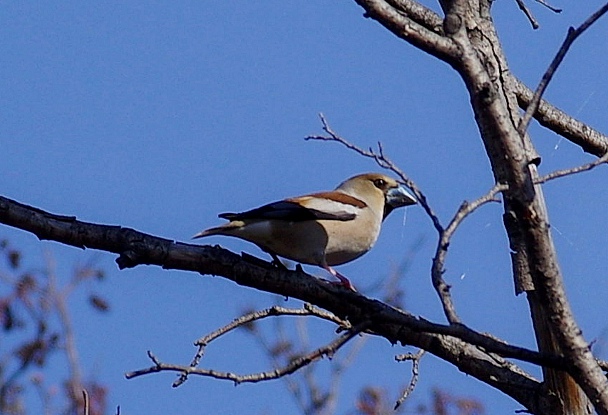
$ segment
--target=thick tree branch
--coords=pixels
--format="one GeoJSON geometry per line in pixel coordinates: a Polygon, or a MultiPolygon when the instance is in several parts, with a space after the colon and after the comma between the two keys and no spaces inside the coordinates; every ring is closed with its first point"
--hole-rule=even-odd
{"type": "Polygon", "coordinates": [[[55,215],[0,197],[0,223],[19,228],[33,233],[41,239],[52,240],[72,246],[93,248],[120,255],[116,261],[121,269],[145,264],[161,266],[166,269],[178,269],[225,277],[239,284],[309,302],[328,310],[340,317],[347,316],[352,325],[369,320],[369,331],[390,341],[419,347],[455,365],[461,370],[499,389],[528,408],[538,408],[539,383],[516,366],[501,357],[513,358],[551,367],[563,367],[564,361],[560,356],[548,356],[504,343],[493,338],[473,331],[461,325],[438,325],[416,317],[383,303],[326,283],[299,270],[293,271],[279,269],[264,261],[234,254],[219,247],[191,245],[149,235],[127,228],[81,222],[70,216],[55,215]]]}
{"type": "MultiPolygon", "coordinates": [[[[533,115],[536,120],[543,126],[581,147],[583,151],[600,157],[608,152],[608,136],[607,136],[569,115],[563,111],[544,100],[541,100],[538,109],[533,115]]],[[[520,108],[527,109],[532,100],[534,92],[518,79],[513,78],[517,98],[520,108]]]]}
{"type": "MultiPolygon", "coordinates": [[[[443,19],[438,14],[415,1],[409,0],[387,0],[387,3],[393,6],[394,10],[390,12],[384,10],[390,6],[378,1],[372,1],[356,0],[367,11],[369,16],[376,20],[391,32],[415,46],[419,45],[410,38],[406,38],[401,32],[401,27],[404,23],[404,15],[428,31],[432,32],[439,36],[443,36],[443,19]],[[369,13],[370,9],[377,12],[369,13]]],[[[559,135],[580,146],[584,151],[600,157],[608,151],[608,137],[564,112],[543,99],[533,116],[540,124],[559,135]]],[[[526,111],[535,93],[522,82],[511,74],[509,74],[517,99],[518,105],[526,111]]],[[[438,55],[423,48],[427,52],[441,59],[443,55],[438,55]]],[[[442,59],[448,63],[452,59],[442,59]]],[[[447,54],[452,57],[454,51],[447,54]]]]}
{"type": "Polygon", "coordinates": [[[460,54],[458,49],[453,42],[440,34],[432,14],[425,11],[423,7],[407,0],[395,1],[373,0],[355,0],[359,5],[365,9],[367,15],[382,24],[395,35],[422,50],[445,61],[451,60],[460,54]],[[397,8],[391,4],[398,4],[397,8]]]}
{"type": "MultiPolygon", "coordinates": [[[[490,16],[489,3],[483,0],[460,0],[446,3],[446,32],[462,50],[462,59],[452,65],[460,74],[468,88],[476,118],[497,182],[508,184],[508,189],[504,192],[505,204],[505,225],[517,265],[514,269],[518,287],[527,291],[540,350],[554,353],[565,352],[571,360],[571,373],[600,414],[608,414],[607,382],[592,356],[573,317],[564,291],[561,273],[551,237],[542,189],[534,183],[538,176],[535,164],[538,160],[528,134],[518,132],[516,126],[520,124],[508,67],[490,16]]],[[[558,396],[559,406],[553,405],[553,413],[585,412],[586,403],[575,383],[563,372],[547,370],[545,374],[551,392],[547,397],[558,396]]]]}

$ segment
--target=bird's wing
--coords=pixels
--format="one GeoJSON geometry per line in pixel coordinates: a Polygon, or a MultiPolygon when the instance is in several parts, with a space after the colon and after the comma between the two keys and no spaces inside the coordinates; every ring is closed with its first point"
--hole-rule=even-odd
{"type": "Polygon", "coordinates": [[[266,220],[270,219],[290,221],[294,222],[312,220],[328,220],[349,221],[354,219],[360,211],[366,207],[365,203],[351,196],[338,192],[323,192],[284,200],[272,203],[241,213],[224,213],[219,215],[219,217],[230,220],[266,220]]]}

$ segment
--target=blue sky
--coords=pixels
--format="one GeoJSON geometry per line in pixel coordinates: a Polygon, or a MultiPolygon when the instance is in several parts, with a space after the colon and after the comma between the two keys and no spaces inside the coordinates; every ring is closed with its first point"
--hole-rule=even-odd
{"type": "MultiPolygon", "coordinates": [[[[462,82],[446,65],[402,42],[373,21],[362,17],[362,10],[352,1],[335,1],[249,2],[221,1],[193,2],[7,3],[0,5],[0,185],[2,195],[59,214],[75,215],[81,220],[126,226],[183,242],[202,229],[220,223],[216,213],[245,210],[284,197],[331,188],[356,173],[379,170],[374,164],[333,143],[305,142],[302,137],[322,132],[317,114],[323,112],[334,129],[344,137],[365,148],[381,140],[388,155],[418,184],[445,223],[464,199],[476,199],[492,186],[492,177],[462,82]]],[[[218,278],[148,267],[118,271],[110,255],[64,247],[3,226],[0,235],[27,251],[33,268],[47,251],[57,258],[59,272],[67,276],[76,264],[94,258],[110,275],[101,288],[113,307],[107,317],[92,313],[81,298],[72,301],[80,355],[85,371],[110,386],[109,404],[129,414],[187,413],[203,407],[214,413],[295,413],[296,408],[281,382],[234,387],[231,383],[195,377],[177,390],[170,387],[175,376],[166,373],[125,381],[124,372],[150,365],[145,353],[149,348],[166,362],[187,363],[194,354],[193,340],[238,316],[244,308],[263,308],[283,300],[218,278]]],[[[605,219],[607,171],[606,167],[545,185],[555,240],[573,307],[588,340],[598,339],[606,328],[608,232],[605,219]]],[[[466,221],[450,247],[446,275],[462,318],[475,329],[492,332],[510,342],[530,347],[534,345],[525,299],[514,297],[501,205],[486,206],[466,221]]],[[[387,275],[420,238],[423,242],[401,282],[407,310],[438,322],[445,321],[429,280],[436,235],[428,219],[417,206],[391,215],[375,248],[361,259],[340,268],[361,290],[387,275]]],[[[571,25],[578,25],[603,2],[593,0],[581,5],[554,3],[565,11],[557,16],[535,3],[530,4],[542,27],[534,32],[513,1],[496,1],[493,13],[514,73],[530,85],[537,83],[571,25]]],[[[608,22],[605,18],[576,41],[545,95],[550,101],[601,131],[608,131],[606,119],[608,48],[605,38],[608,22]]],[[[393,363],[393,355],[405,351],[380,339],[370,339],[344,381],[337,413],[347,413],[358,390],[376,378],[395,400],[409,377],[409,366],[393,363]]],[[[482,399],[491,413],[507,413],[521,408],[514,402],[429,355],[422,361],[420,382],[413,399],[424,401],[432,387],[482,399]]],[[[235,335],[210,348],[206,367],[243,372],[268,369],[268,363],[247,335],[235,335]]],[[[593,160],[574,145],[533,124],[530,131],[543,159],[542,173],[593,160]]],[[[201,241],[263,256],[253,245],[219,237],[201,241]]],[[[57,376],[64,369],[56,362],[57,376]]],[[[333,328],[323,327],[329,337],[333,328]]]]}

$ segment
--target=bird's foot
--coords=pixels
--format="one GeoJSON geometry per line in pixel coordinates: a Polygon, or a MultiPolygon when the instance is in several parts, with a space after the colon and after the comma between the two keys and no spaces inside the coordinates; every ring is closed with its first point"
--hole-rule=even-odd
{"type": "Polygon", "coordinates": [[[354,286],[347,277],[346,277],[337,271],[332,268],[328,266],[327,266],[325,267],[324,267],[328,272],[339,280],[340,281],[331,281],[329,282],[330,284],[340,286],[345,288],[354,292],[358,292],[357,291],[354,286]]]}

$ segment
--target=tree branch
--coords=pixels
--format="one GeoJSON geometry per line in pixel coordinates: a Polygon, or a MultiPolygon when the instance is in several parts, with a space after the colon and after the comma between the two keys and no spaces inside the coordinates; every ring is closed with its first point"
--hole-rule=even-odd
{"type": "Polygon", "coordinates": [[[570,27],[567,35],[559,50],[540,81],[524,115],[520,121],[517,130],[520,135],[523,135],[527,129],[530,121],[533,115],[536,111],[539,105],[542,96],[557,69],[563,60],[570,47],[578,37],[608,11],[608,2],[592,15],[576,29],[570,27]]]}
{"type": "Polygon", "coordinates": [[[56,215],[0,197],[0,222],[35,234],[41,239],[52,240],[72,246],[93,248],[120,255],[116,261],[121,269],[145,264],[161,266],[166,269],[178,269],[225,277],[241,285],[310,302],[333,313],[339,317],[347,316],[351,324],[370,320],[369,331],[390,341],[419,347],[455,365],[461,370],[499,389],[528,408],[538,407],[539,383],[516,366],[501,357],[513,358],[551,367],[564,367],[562,357],[545,355],[518,347],[512,346],[488,336],[477,333],[461,325],[439,325],[416,317],[383,303],[319,280],[299,270],[293,271],[279,269],[267,262],[246,255],[240,256],[219,247],[191,245],[149,235],[127,228],[82,222],[73,217],[56,215]]]}
{"type": "Polygon", "coordinates": [[[505,227],[515,259],[514,272],[518,287],[523,287],[527,291],[540,350],[550,353],[566,353],[571,360],[568,372],[576,379],[576,383],[563,371],[544,370],[549,392],[545,397],[557,396],[560,404],[554,406],[554,413],[566,414],[585,410],[586,402],[577,384],[582,388],[599,413],[608,415],[608,392],[607,383],[591,354],[574,319],[566,297],[555,250],[549,229],[547,210],[541,186],[533,184],[537,177],[535,149],[525,130],[518,132],[519,117],[510,80],[509,69],[490,16],[489,1],[459,0],[449,4],[445,19],[452,24],[446,31],[463,52],[459,63],[452,63],[467,85],[476,119],[497,183],[508,183],[508,190],[503,193],[505,201],[505,227]]]}
{"type": "MultiPolygon", "coordinates": [[[[190,365],[191,368],[196,368],[203,356],[207,345],[213,341],[239,327],[245,327],[261,319],[278,316],[315,316],[339,325],[342,330],[350,330],[353,326],[347,321],[339,318],[331,313],[319,309],[308,303],[306,303],[302,309],[291,309],[275,306],[264,310],[248,313],[234,320],[230,323],[195,341],[194,344],[198,346],[198,350],[193,359],[190,365]]],[[[188,372],[185,371],[173,385],[175,387],[179,386],[187,380],[188,372]]]]}
{"type": "Polygon", "coordinates": [[[548,181],[567,176],[591,170],[600,165],[608,162],[608,152],[601,157],[589,163],[571,168],[567,169],[558,170],[543,176],[539,177],[535,180],[535,184],[539,184],[544,183],[548,181]]]}
{"type": "MultiPolygon", "coordinates": [[[[608,152],[608,136],[607,136],[569,115],[546,101],[541,99],[538,109],[533,114],[534,118],[543,126],[581,147],[583,151],[600,157],[608,152]]],[[[518,79],[513,78],[516,96],[519,105],[522,109],[526,110],[530,104],[535,93],[518,79]]]]}
{"type": "Polygon", "coordinates": [[[434,288],[438,293],[441,299],[445,315],[450,323],[460,323],[460,319],[457,316],[453,302],[449,293],[450,286],[446,284],[443,276],[448,248],[452,237],[462,221],[474,211],[483,205],[490,202],[496,201],[496,195],[500,192],[506,190],[506,185],[497,184],[485,195],[470,203],[464,201],[446,228],[440,232],[439,238],[435,255],[432,261],[431,275],[434,288]]]}
{"type": "Polygon", "coordinates": [[[432,14],[427,12],[419,5],[414,6],[414,2],[406,0],[395,1],[373,0],[355,0],[366,12],[366,16],[372,18],[382,24],[395,35],[422,50],[445,61],[451,60],[459,54],[458,48],[447,38],[441,35],[437,28],[436,21],[432,14]],[[391,4],[398,5],[397,8],[391,4]]]}
{"type": "MultiPolygon", "coordinates": [[[[162,363],[149,351],[148,355],[155,364],[148,368],[130,372],[125,375],[128,380],[140,376],[163,371],[172,371],[181,373],[180,380],[192,374],[197,375],[232,381],[236,384],[245,383],[255,383],[280,378],[293,373],[299,369],[326,356],[331,356],[347,343],[351,339],[365,330],[369,323],[365,321],[348,330],[348,332],[340,336],[330,343],[307,354],[294,359],[288,364],[282,368],[269,371],[245,375],[239,375],[229,372],[224,372],[208,369],[201,369],[191,366],[184,366],[162,363]]],[[[173,386],[178,386],[182,383],[178,379],[173,386]]]]}
{"type": "Polygon", "coordinates": [[[418,381],[419,377],[419,365],[422,357],[424,356],[425,352],[422,348],[415,354],[410,353],[402,355],[396,356],[395,360],[399,362],[410,360],[412,361],[412,375],[409,384],[403,392],[401,396],[397,401],[394,406],[394,410],[398,409],[414,390],[418,381]]]}
{"type": "MultiPolygon", "coordinates": [[[[578,145],[586,152],[600,157],[608,151],[608,137],[562,111],[545,100],[541,99],[538,109],[533,113],[533,117],[543,126],[578,145]]],[[[417,47],[417,44],[405,38],[400,33],[398,28],[404,23],[399,16],[404,14],[425,29],[439,36],[444,35],[443,28],[443,19],[435,12],[414,1],[408,0],[390,0],[389,2],[399,13],[377,13],[369,15],[396,35],[417,47]]],[[[526,111],[535,93],[521,81],[509,73],[516,94],[518,105],[526,111]]],[[[356,1],[366,10],[379,7],[376,2],[356,1]]],[[[437,57],[442,59],[442,55],[437,57]]],[[[452,55],[451,51],[448,55],[452,55]]]]}

